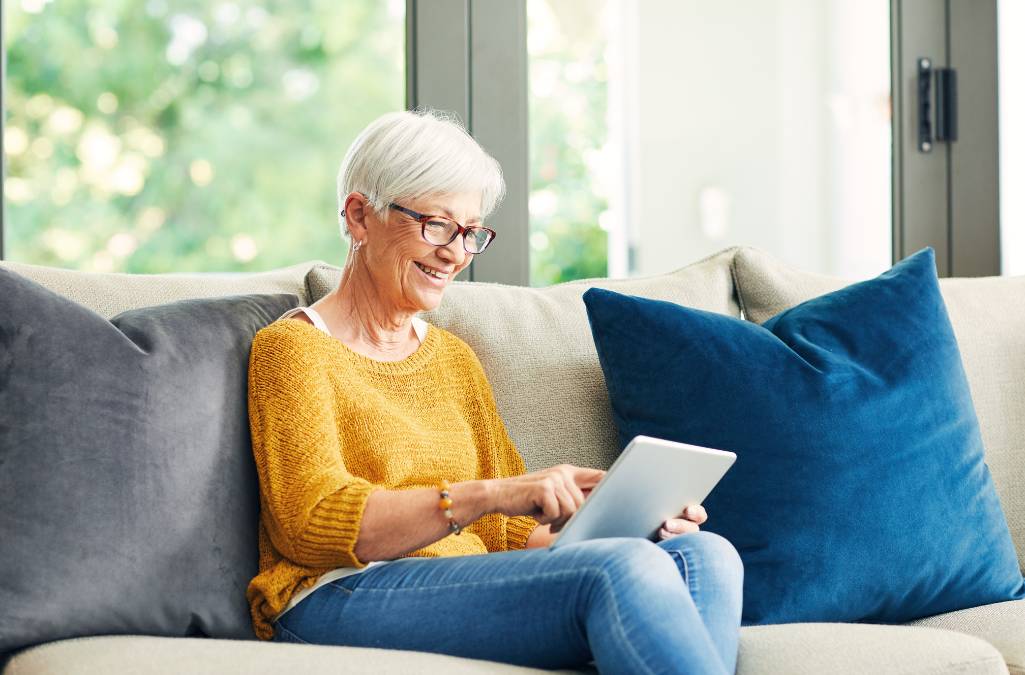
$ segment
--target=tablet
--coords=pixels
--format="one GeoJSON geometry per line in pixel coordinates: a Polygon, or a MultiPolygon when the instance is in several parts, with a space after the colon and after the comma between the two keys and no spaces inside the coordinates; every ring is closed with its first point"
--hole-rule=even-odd
{"type": "Polygon", "coordinates": [[[558,534],[551,548],[591,539],[610,537],[642,537],[654,540],[663,522],[679,515],[685,506],[702,502],[736,460],[736,455],[730,452],[638,435],[632,440],[558,534]]]}

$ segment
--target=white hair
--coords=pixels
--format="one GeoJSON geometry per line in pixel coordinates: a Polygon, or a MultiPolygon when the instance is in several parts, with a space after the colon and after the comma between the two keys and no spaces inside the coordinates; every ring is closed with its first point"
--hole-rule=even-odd
{"type": "Polygon", "coordinates": [[[343,237],[349,235],[344,215],[346,197],[353,191],[365,194],[374,212],[381,213],[393,202],[442,194],[481,192],[480,217],[485,219],[500,202],[506,190],[499,163],[487,153],[453,116],[439,111],[420,109],[385,114],[368,125],[353,142],[342,161],[337,178],[338,209],[343,237]]]}

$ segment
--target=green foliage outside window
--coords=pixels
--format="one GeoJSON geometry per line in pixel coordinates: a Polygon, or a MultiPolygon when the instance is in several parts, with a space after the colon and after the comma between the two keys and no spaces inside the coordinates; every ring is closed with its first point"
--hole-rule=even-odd
{"type": "MultiPolygon", "coordinates": [[[[343,153],[356,134],[379,114],[404,107],[404,1],[396,0],[279,2],[171,0],[23,0],[4,4],[7,54],[5,141],[5,257],[16,261],[100,271],[146,272],[267,269],[315,258],[341,263],[346,252],[336,226],[334,180],[343,153]]],[[[531,283],[538,285],[606,274],[606,232],[597,224],[608,203],[594,177],[606,136],[606,76],[600,7],[589,0],[530,0],[531,283]]]]}
{"type": "Polygon", "coordinates": [[[337,226],[334,180],[340,160],[355,135],[373,118],[404,105],[404,2],[315,0],[308,2],[165,0],[25,0],[4,3],[7,56],[5,150],[7,163],[5,257],[17,261],[101,271],[147,272],[266,269],[317,258],[340,264],[346,254],[337,226]]]}
{"type": "Polygon", "coordinates": [[[598,176],[611,164],[607,155],[607,71],[605,53],[607,42],[604,32],[605,3],[592,0],[528,0],[529,105],[530,139],[530,284],[540,286],[574,279],[606,276],[607,270],[607,233],[598,223],[609,204],[598,176]]]}

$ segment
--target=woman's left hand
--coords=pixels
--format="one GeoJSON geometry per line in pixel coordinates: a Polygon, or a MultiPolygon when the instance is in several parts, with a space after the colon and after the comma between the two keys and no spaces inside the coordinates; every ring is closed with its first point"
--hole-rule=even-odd
{"type": "Polygon", "coordinates": [[[687,533],[691,533],[699,531],[699,526],[707,521],[707,514],[704,508],[699,505],[689,505],[676,517],[668,519],[663,523],[659,531],[659,539],[665,539],[687,533]]]}

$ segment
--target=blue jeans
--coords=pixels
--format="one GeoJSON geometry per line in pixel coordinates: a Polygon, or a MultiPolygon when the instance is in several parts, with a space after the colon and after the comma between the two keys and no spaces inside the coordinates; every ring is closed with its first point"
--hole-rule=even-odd
{"type": "Polygon", "coordinates": [[[735,548],[720,536],[706,532],[681,535],[656,543],[640,538],[595,539],[554,549],[544,548],[445,558],[401,559],[323,585],[274,623],[276,641],[428,651],[542,668],[580,667],[592,660],[601,673],[734,673],[741,613],[743,568],[735,548]]]}

